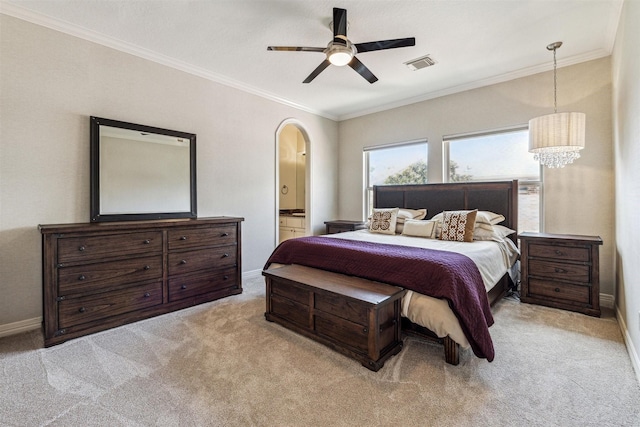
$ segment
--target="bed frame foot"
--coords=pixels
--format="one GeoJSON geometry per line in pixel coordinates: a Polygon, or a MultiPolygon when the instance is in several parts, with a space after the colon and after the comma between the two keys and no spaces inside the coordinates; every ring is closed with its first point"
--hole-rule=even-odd
{"type": "Polygon", "coordinates": [[[446,363],[453,365],[458,365],[460,356],[459,351],[459,345],[452,339],[448,335],[442,339],[444,346],[445,355],[445,359],[446,363]]]}

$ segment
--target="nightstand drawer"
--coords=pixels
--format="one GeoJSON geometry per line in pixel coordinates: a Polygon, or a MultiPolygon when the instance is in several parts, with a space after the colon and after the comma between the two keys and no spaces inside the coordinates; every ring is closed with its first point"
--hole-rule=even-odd
{"type": "Polygon", "coordinates": [[[585,247],[577,247],[561,246],[538,244],[529,244],[529,256],[533,257],[550,258],[557,260],[567,260],[589,262],[590,250],[585,247]]]}
{"type": "Polygon", "coordinates": [[[534,298],[538,296],[573,302],[577,303],[590,304],[590,296],[591,290],[590,286],[570,285],[572,284],[560,283],[530,278],[528,285],[529,296],[534,298]]]}
{"type": "Polygon", "coordinates": [[[571,264],[547,261],[534,259],[529,259],[529,276],[543,277],[558,280],[564,280],[577,282],[590,283],[590,266],[587,265],[571,264]]]}

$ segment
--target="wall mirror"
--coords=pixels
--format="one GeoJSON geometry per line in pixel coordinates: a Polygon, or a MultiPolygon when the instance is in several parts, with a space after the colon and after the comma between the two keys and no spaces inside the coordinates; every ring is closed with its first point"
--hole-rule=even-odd
{"type": "Polygon", "coordinates": [[[196,135],[192,134],[96,117],[90,117],[91,170],[91,222],[175,218],[195,218],[197,214],[196,191],[196,135]]]}

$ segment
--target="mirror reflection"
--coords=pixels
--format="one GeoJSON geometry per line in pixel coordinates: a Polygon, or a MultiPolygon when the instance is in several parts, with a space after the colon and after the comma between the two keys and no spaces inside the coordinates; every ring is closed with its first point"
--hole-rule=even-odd
{"type": "Polygon", "coordinates": [[[92,123],[92,192],[92,221],[128,219],[147,219],[185,217],[195,217],[195,135],[97,118],[91,118],[97,123],[92,123]]]}

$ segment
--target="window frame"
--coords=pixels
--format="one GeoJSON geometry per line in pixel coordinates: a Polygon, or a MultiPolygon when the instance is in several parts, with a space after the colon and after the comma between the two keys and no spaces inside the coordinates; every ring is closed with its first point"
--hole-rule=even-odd
{"type": "MultiPolygon", "coordinates": [[[[443,146],[442,150],[443,168],[442,170],[443,178],[442,182],[448,183],[454,181],[450,181],[450,143],[461,140],[516,132],[525,131],[529,132],[529,125],[520,125],[477,132],[472,132],[460,134],[448,135],[443,136],[442,140],[443,146]]],[[[529,185],[537,185],[539,188],[539,196],[538,217],[539,221],[538,228],[538,232],[544,232],[544,168],[539,164],[539,181],[518,179],[518,185],[519,189],[524,186],[529,185]]],[[[476,180],[471,182],[487,182],[490,180],[476,180]]],[[[516,230],[519,234],[522,230],[516,230]]],[[[518,209],[519,215],[522,210],[518,209]]]]}
{"type": "Polygon", "coordinates": [[[363,149],[363,180],[364,184],[363,205],[362,217],[366,220],[368,218],[369,214],[373,208],[372,203],[373,186],[370,181],[370,170],[369,153],[373,151],[382,150],[393,148],[399,148],[409,146],[416,146],[424,144],[426,153],[425,163],[428,165],[429,156],[428,155],[428,138],[421,138],[421,139],[385,144],[370,146],[365,146],[363,149]]]}

